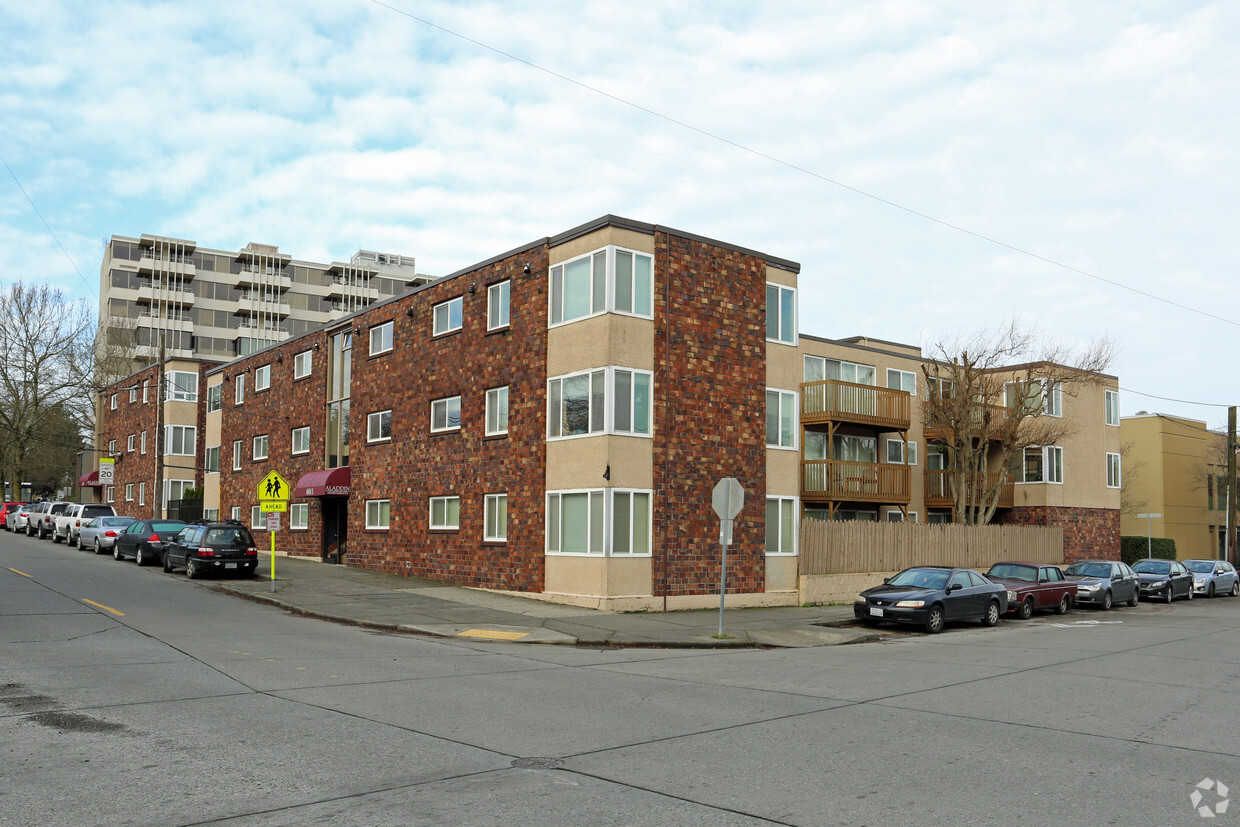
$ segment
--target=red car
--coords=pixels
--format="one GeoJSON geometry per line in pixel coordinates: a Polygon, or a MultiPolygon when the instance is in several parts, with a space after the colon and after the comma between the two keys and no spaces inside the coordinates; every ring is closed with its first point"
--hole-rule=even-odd
{"type": "Polygon", "coordinates": [[[3,504],[3,510],[0,514],[0,521],[4,521],[2,527],[6,530],[12,530],[8,516],[9,514],[25,507],[28,503],[12,502],[7,502],[3,504]]]}
{"type": "Polygon", "coordinates": [[[1002,562],[992,565],[986,574],[988,579],[1001,584],[1016,594],[1016,601],[1009,600],[1008,613],[1014,613],[1019,619],[1029,619],[1038,609],[1054,609],[1059,615],[1071,610],[1077,589],[1077,583],[1067,580],[1059,566],[1045,564],[1022,562],[1002,562]]]}

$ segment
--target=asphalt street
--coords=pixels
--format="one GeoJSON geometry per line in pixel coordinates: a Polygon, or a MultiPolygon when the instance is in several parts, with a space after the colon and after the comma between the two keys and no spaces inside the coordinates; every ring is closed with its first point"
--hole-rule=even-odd
{"type": "Polygon", "coordinates": [[[416,636],[329,623],[217,592],[206,582],[0,534],[0,823],[9,824],[789,824],[1202,823],[1197,806],[1211,807],[1221,825],[1240,813],[1219,810],[1218,783],[1240,785],[1235,703],[1240,599],[1220,599],[1055,616],[849,646],[732,650],[535,646],[416,636]]]}

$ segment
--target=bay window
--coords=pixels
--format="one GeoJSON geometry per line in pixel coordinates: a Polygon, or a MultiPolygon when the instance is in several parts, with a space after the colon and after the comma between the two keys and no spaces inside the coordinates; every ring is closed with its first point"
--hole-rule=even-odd
{"type": "Polygon", "coordinates": [[[557,438],[607,433],[641,436],[650,436],[652,429],[652,376],[651,372],[613,367],[606,367],[553,378],[548,383],[548,438],[557,438]]]}
{"type": "Polygon", "coordinates": [[[651,552],[651,492],[638,490],[597,489],[580,491],[555,491],[547,493],[547,518],[546,537],[548,554],[614,556],[649,556],[651,552]]]}
{"type": "Polygon", "coordinates": [[[653,318],[653,256],[636,251],[609,246],[550,268],[550,304],[549,319],[552,326],[608,312],[612,312],[648,318],[653,318]]]}

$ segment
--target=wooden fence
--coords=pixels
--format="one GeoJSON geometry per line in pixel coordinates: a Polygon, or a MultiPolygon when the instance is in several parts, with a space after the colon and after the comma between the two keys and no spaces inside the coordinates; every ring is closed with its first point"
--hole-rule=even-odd
{"type": "Polygon", "coordinates": [[[1063,563],[1063,531],[1061,527],[981,526],[850,521],[835,522],[807,519],[801,522],[800,553],[800,575],[811,575],[898,571],[914,565],[938,565],[967,567],[985,572],[994,561],[1010,560],[1055,564],[1063,563]]]}

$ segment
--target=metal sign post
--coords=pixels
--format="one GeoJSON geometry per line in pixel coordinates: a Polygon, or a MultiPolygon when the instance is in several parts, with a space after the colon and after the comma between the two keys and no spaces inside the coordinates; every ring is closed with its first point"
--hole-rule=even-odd
{"type": "Polygon", "coordinates": [[[260,510],[266,514],[267,527],[270,537],[270,569],[271,591],[275,590],[275,550],[276,533],[280,527],[280,513],[287,511],[287,502],[289,498],[289,486],[286,480],[273,470],[257,485],[257,495],[260,502],[260,510]]]}
{"type": "Polygon", "coordinates": [[[718,636],[724,636],[724,615],[727,574],[727,551],[732,539],[733,521],[742,508],[744,499],[744,490],[737,479],[729,477],[719,481],[714,488],[712,494],[712,506],[720,521],[721,564],[720,585],[720,602],[718,636]]]}
{"type": "Polygon", "coordinates": [[[1135,515],[1139,518],[1147,518],[1147,559],[1152,558],[1152,518],[1162,518],[1162,513],[1142,513],[1135,515]]]}

